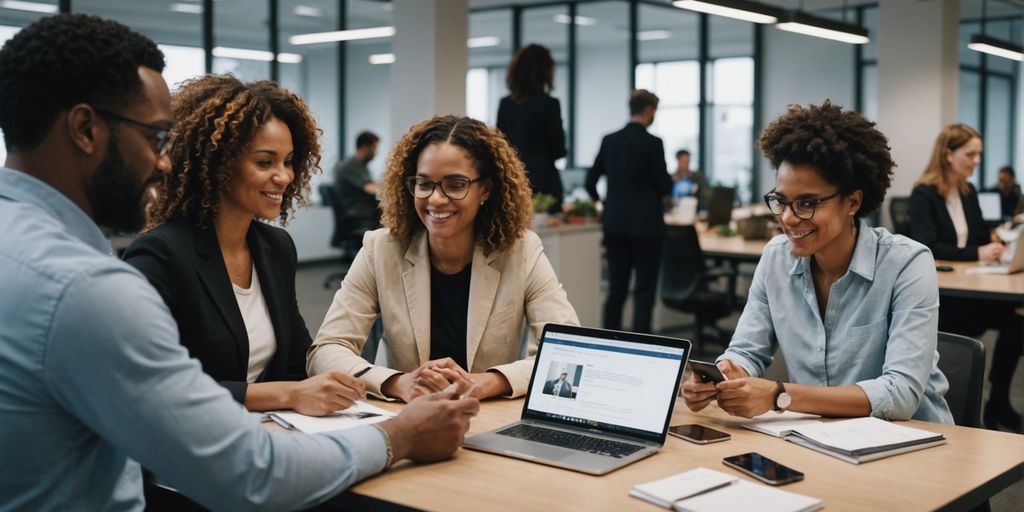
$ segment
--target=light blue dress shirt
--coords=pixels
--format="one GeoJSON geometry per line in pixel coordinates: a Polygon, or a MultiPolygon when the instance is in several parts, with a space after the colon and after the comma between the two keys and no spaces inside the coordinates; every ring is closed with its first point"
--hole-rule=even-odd
{"type": "Polygon", "coordinates": [[[322,436],[270,431],[259,426],[259,416],[246,411],[193,360],[179,342],[177,327],[162,299],[138,271],[110,255],[110,246],[91,219],[64,195],[26,173],[0,168],[0,378],[0,510],[142,510],[143,500],[139,462],[159,478],[205,506],[223,510],[293,509],[311,506],[384,468],[387,448],[381,432],[369,426],[322,436]]]}
{"type": "Polygon", "coordinates": [[[742,366],[752,377],[760,377],[771,363],[776,348],[781,348],[792,383],[827,387],[855,384],[861,387],[870,402],[872,416],[890,420],[915,419],[943,423],[954,423],[944,396],[949,384],[937,366],[938,289],[934,259],[926,246],[881,228],[871,228],[862,222],[848,271],[831,286],[824,318],[820,315],[808,257],[794,258],[787,236],[777,236],[767,244],[754,275],[747,302],[729,346],[719,360],[727,358],[742,366]]]}

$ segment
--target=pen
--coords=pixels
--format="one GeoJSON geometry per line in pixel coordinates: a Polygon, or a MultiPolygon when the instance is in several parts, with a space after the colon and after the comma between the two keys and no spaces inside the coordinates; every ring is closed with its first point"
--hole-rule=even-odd
{"type": "Polygon", "coordinates": [[[286,430],[296,430],[294,426],[289,422],[275,413],[271,412],[264,415],[269,419],[281,427],[286,430]]]}
{"type": "Polygon", "coordinates": [[[354,374],[353,373],[353,377],[358,378],[367,373],[371,368],[372,370],[372,366],[368,366],[360,370],[354,374]]]}

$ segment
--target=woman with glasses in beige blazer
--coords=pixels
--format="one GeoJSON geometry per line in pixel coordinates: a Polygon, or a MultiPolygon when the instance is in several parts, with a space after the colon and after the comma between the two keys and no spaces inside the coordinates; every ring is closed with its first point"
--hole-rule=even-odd
{"type": "Polygon", "coordinates": [[[407,401],[467,379],[473,383],[476,398],[525,395],[540,334],[547,323],[578,325],[578,318],[545,255],[539,236],[528,230],[532,215],[531,191],[522,162],[500,132],[468,117],[438,116],[413,126],[390,153],[382,182],[383,229],[367,233],[362,246],[331,306],[307,358],[307,370],[311,375],[336,370],[360,377],[370,394],[407,401]],[[359,356],[377,315],[381,316],[390,367],[375,366],[359,356]],[[525,319],[530,328],[526,359],[519,359],[525,319]]]}

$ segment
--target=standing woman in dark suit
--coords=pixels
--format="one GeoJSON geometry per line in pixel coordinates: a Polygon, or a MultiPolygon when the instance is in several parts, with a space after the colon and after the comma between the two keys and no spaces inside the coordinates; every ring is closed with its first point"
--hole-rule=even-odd
{"type": "Polygon", "coordinates": [[[243,83],[231,76],[210,75],[186,83],[173,98],[174,129],[169,153],[172,168],[156,186],[156,200],[149,206],[149,229],[126,250],[125,261],[139,269],[160,293],[177,322],[182,343],[209,374],[251,411],[291,409],[310,415],[322,415],[347,407],[366,393],[362,382],[336,371],[306,379],[304,364],[311,338],[297,307],[295,291],[296,248],[287,231],[260,221],[280,218],[283,225],[296,206],[306,203],[311,173],[319,170],[319,129],[303,100],[269,81],[243,83]]]}
{"type": "MultiPolygon", "coordinates": [[[[910,199],[911,237],[929,247],[936,260],[980,261],[999,261],[1005,248],[1000,242],[994,241],[984,223],[975,187],[967,181],[980,162],[983,147],[980,133],[963,123],[945,127],[936,139],[928,166],[916,184],[910,199]]],[[[987,328],[997,328],[999,332],[990,373],[991,391],[982,416],[986,426],[993,429],[1001,425],[1020,432],[1021,416],[1013,410],[1009,400],[1010,383],[1022,350],[1022,335],[1021,322],[1012,303],[973,299],[943,298],[940,305],[939,330],[979,337],[987,328]]]]}
{"type": "Polygon", "coordinates": [[[509,66],[506,77],[506,84],[511,94],[500,101],[496,125],[506,136],[508,140],[517,150],[527,170],[527,174],[534,194],[543,193],[556,197],[556,202],[549,208],[552,214],[561,210],[564,195],[562,181],[554,162],[567,154],[559,101],[548,94],[554,87],[554,62],[548,49],[540,45],[532,44],[518,50],[509,66]]]}

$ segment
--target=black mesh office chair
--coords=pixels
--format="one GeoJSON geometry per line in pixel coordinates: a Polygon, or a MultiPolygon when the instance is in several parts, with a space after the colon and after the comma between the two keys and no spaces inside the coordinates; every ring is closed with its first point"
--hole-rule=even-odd
{"type": "Polygon", "coordinates": [[[975,339],[951,333],[939,332],[937,349],[940,357],[938,366],[949,382],[949,388],[945,397],[957,425],[980,428],[981,424],[980,418],[985,358],[983,343],[975,339]]]}
{"type": "Polygon", "coordinates": [[[325,289],[337,286],[346,275],[348,265],[352,262],[362,245],[362,238],[366,230],[365,226],[352,220],[346,215],[345,210],[338,199],[335,187],[330,184],[321,184],[318,189],[325,206],[329,206],[332,210],[335,223],[330,243],[331,246],[342,250],[341,260],[345,265],[345,271],[332,274],[325,278],[323,285],[325,289]]]}
{"type": "Polygon", "coordinates": [[[889,208],[890,218],[893,225],[893,233],[910,237],[910,219],[909,206],[910,198],[906,196],[898,196],[890,198],[889,208]]]}
{"type": "Polygon", "coordinates": [[[699,243],[698,235],[694,226],[667,226],[661,270],[660,298],[668,308],[694,314],[696,318],[693,342],[699,353],[703,353],[704,330],[709,327],[713,332],[712,340],[725,345],[725,333],[715,324],[718,320],[728,315],[731,311],[728,294],[708,290],[708,270],[705,265],[705,259],[699,243]]]}

